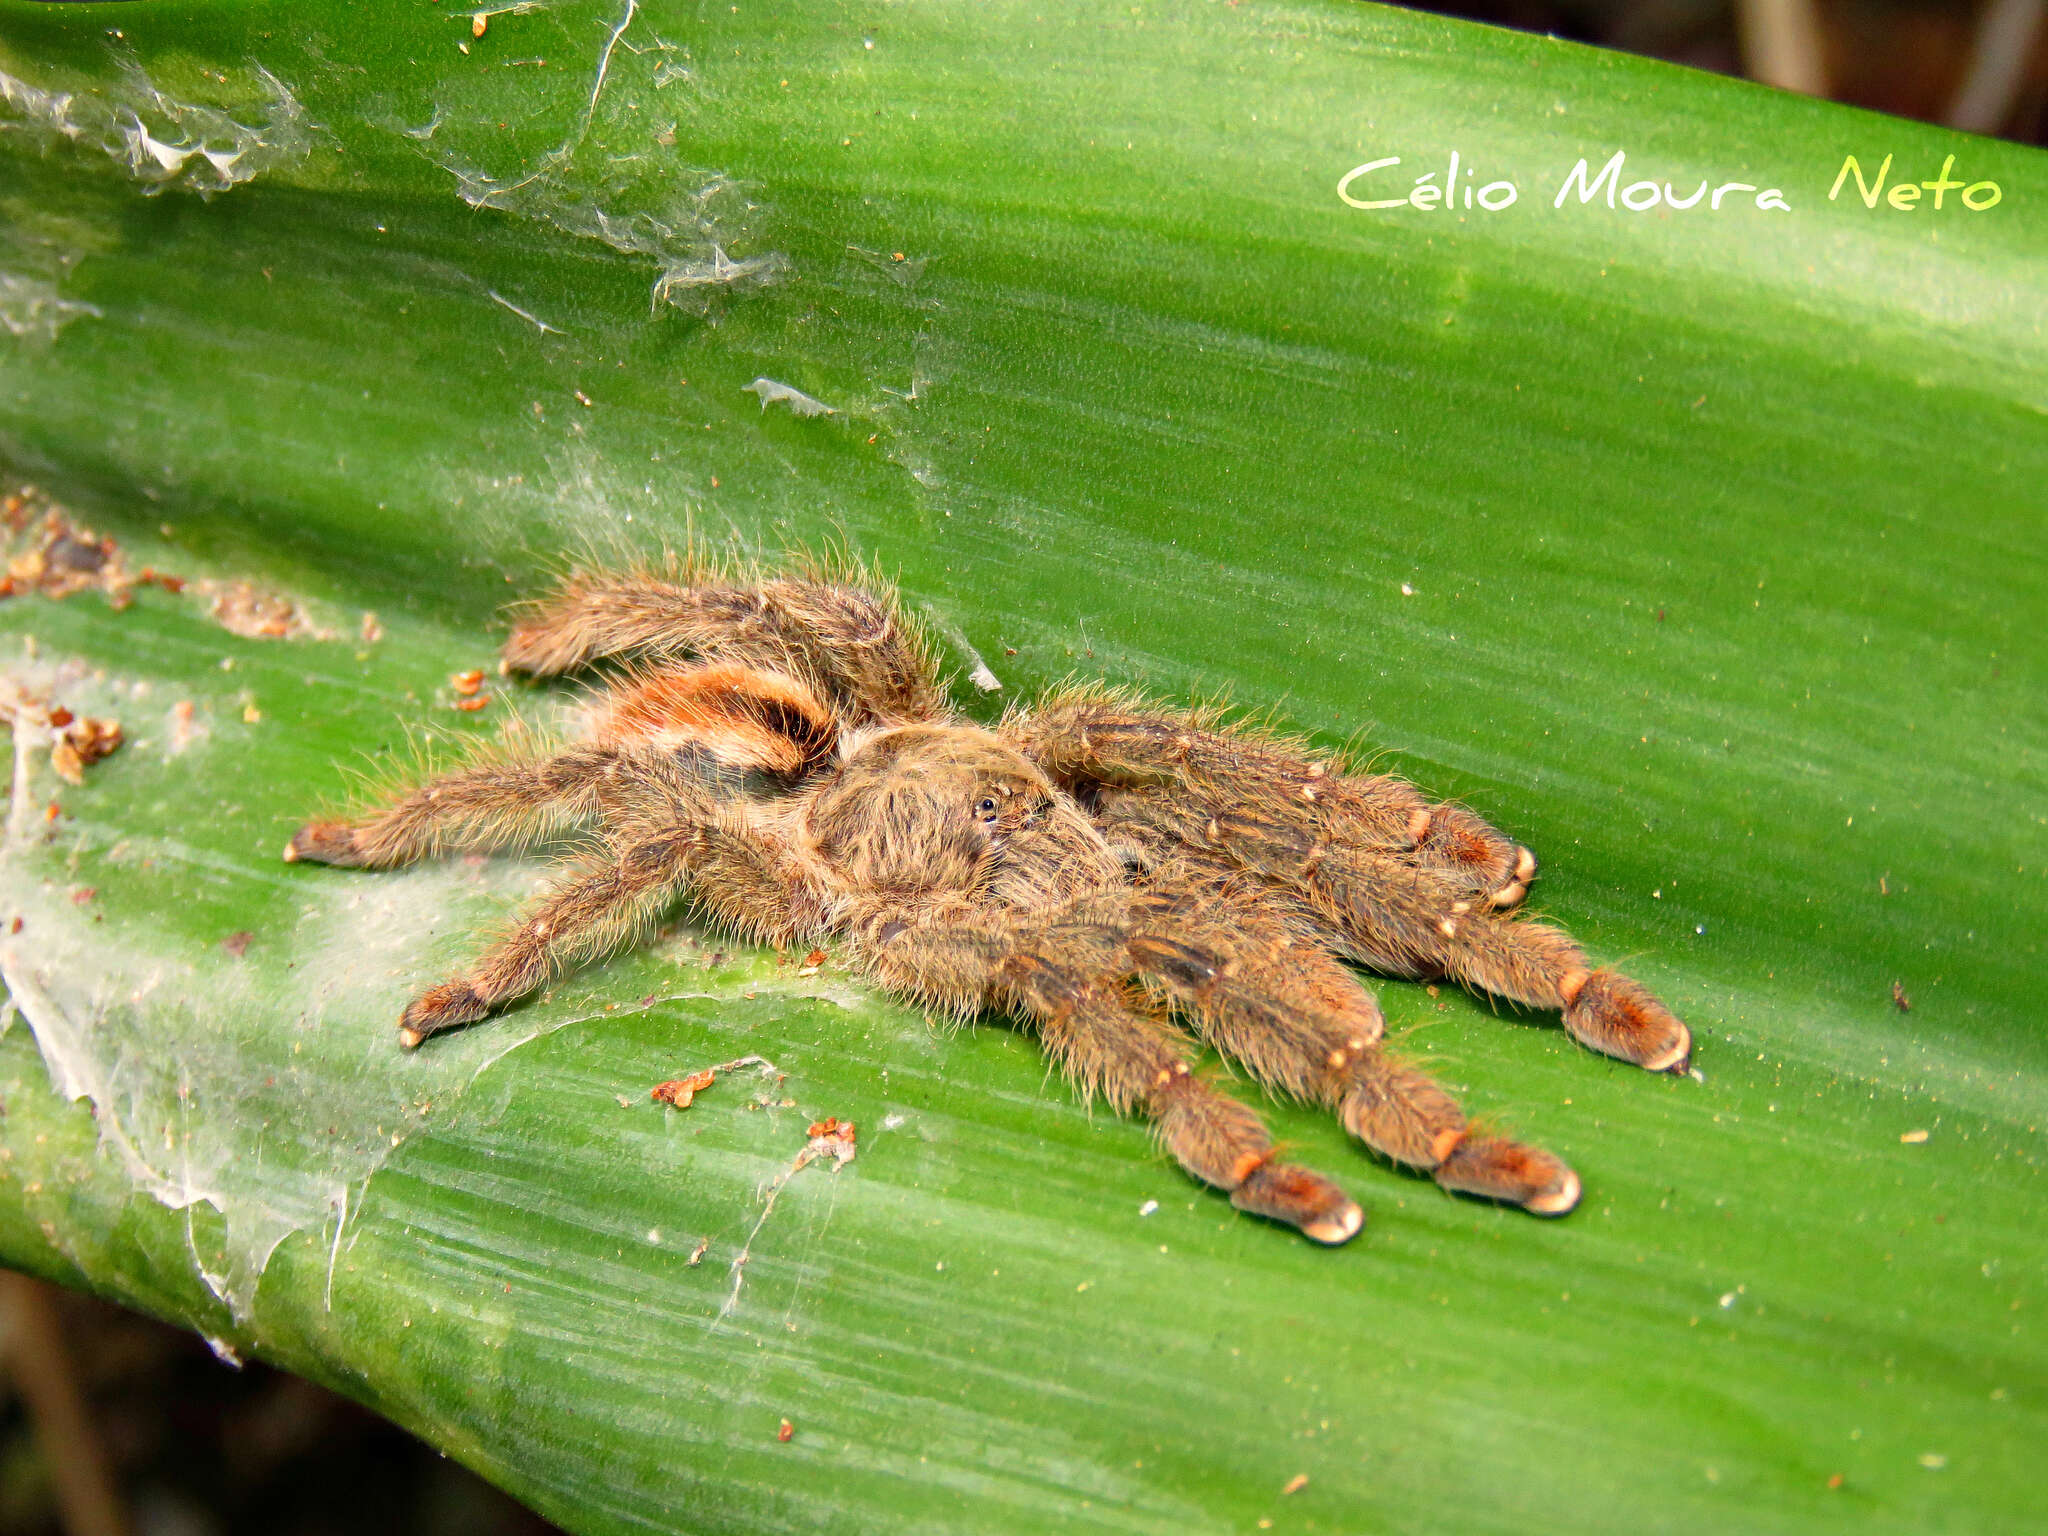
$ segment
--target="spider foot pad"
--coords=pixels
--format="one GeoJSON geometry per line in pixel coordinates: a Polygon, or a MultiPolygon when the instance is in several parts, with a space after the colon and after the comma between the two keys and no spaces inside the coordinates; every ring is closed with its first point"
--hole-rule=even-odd
{"type": "Polygon", "coordinates": [[[341,866],[355,865],[359,858],[354,832],[350,824],[343,821],[314,821],[306,824],[293,834],[282,854],[284,862],[305,862],[341,866]]]}
{"type": "Polygon", "coordinates": [[[1550,1153],[1502,1138],[1469,1137],[1460,1141],[1433,1173],[1437,1183],[1448,1189],[1518,1205],[1537,1215],[1562,1215],[1574,1208],[1581,1197],[1581,1181],[1567,1165],[1550,1153]]]}
{"type": "Polygon", "coordinates": [[[1569,996],[1564,1018],[1568,1031],[1589,1048],[1656,1072],[1683,1074],[1689,1065],[1691,1046],[1689,1030],[1646,988],[1629,978],[1607,970],[1592,971],[1569,996]]]}
{"type": "Polygon", "coordinates": [[[432,988],[413,1001],[403,1012],[399,1025],[400,1042],[408,1049],[416,1047],[431,1034],[484,1018],[491,1009],[468,982],[458,980],[432,988]]]}
{"type": "Polygon", "coordinates": [[[1258,1166],[1230,1195],[1235,1207],[1293,1225],[1314,1241],[1333,1246],[1348,1242],[1363,1227],[1364,1213],[1334,1182],[1309,1170],[1289,1165],[1270,1162],[1258,1166]]]}

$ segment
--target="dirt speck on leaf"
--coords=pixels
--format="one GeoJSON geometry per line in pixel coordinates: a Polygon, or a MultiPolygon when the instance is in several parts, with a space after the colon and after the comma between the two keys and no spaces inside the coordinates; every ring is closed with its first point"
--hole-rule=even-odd
{"type": "Polygon", "coordinates": [[[236,635],[254,639],[309,639],[330,640],[338,637],[314,624],[298,604],[290,598],[258,588],[247,581],[221,582],[205,581],[197,584],[199,592],[208,600],[208,612],[215,622],[236,635]]]}

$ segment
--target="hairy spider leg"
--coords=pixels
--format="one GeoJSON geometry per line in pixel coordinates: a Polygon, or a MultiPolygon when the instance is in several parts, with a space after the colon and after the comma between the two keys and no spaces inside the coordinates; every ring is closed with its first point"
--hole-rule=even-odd
{"type": "Polygon", "coordinates": [[[391,868],[458,850],[497,851],[526,847],[559,835],[594,816],[636,767],[630,755],[610,746],[585,745],[555,753],[466,766],[440,776],[359,817],[310,821],[292,835],[282,858],[348,867],[391,868]]]}
{"type": "Polygon", "coordinates": [[[855,725],[943,719],[951,709],[927,644],[892,598],[851,583],[788,578],[746,584],[703,572],[700,579],[669,580],[654,572],[579,571],[518,620],[502,651],[504,668],[540,675],[560,674],[609,656],[677,660],[691,654],[793,675],[855,725]]]}
{"type": "Polygon", "coordinates": [[[1233,807],[1341,845],[1402,854],[1416,863],[1461,871],[1476,894],[1504,909],[1522,900],[1536,871],[1535,856],[1462,806],[1427,801],[1412,785],[1392,776],[1343,774],[1299,742],[1223,721],[1208,713],[1141,706],[1111,690],[1069,687],[1004,721],[1004,737],[1070,790],[1085,795],[1098,787],[1153,788],[1179,801],[1233,807]]]}
{"type": "Polygon", "coordinates": [[[644,844],[622,857],[588,865],[550,891],[506,936],[485,952],[463,975],[426,991],[405,1008],[398,1025],[401,1043],[411,1049],[434,1033],[484,1018],[503,1003],[528,993],[575,963],[611,950],[633,937],[671,898],[689,871],[680,839],[644,844]]]}
{"type": "Polygon", "coordinates": [[[1428,1172],[1447,1189],[1503,1200],[1545,1215],[1563,1214],[1578,1202],[1580,1181],[1563,1162],[1546,1152],[1501,1138],[1476,1136],[1455,1100],[1424,1074],[1384,1053],[1379,1008],[1342,966],[1286,932],[1284,926],[1247,918],[1244,907],[1207,896],[1176,894],[1164,880],[1137,909],[1146,927],[1129,940],[1129,949],[1150,974],[1162,978],[1192,1016],[1200,1033],[1268,1086],[1301,1099],[1331,1105],[1348,1131],[1394,1161],[1428,1172]]]}
{"type": "Polygon", "coordinates": [[[883,984],[918,1001],[964,1013],[989,1005],[1009,1008],[1036,1023],[1048,1053],[1085,1094],[1101,1093],[1120,1113],[1147,1113],[1167,1151],[1193,1176],[1228,1193],[1234,1206],[1293,1225],[1317,1242],[1346,1242],[1363,1226],[1363,1211],[1336,1184],[1318,1173],[1279,1161],[1269,1133],[1253,1110],[1213,1088],[1189,1068],[1186,1039],[1167,1022],[1132,1009],[1123,981],[1139,964],[1126,950],[1122,892],[1104,892],[1072,903],[1055,919],[1023,914],[973,915],[963,908],[914,924],[878,911],[861,928],[868,967],[883,984]]]}
{"type": "Polygon", "coordinates": [[[765,773],[787,782],[800,781],[835,759],[839,727],[828,709],[795,678],[727,662],[637,670],[607,692],[588,743],[555,753],[472,764],[436,778],[357,819],[308,822],[290,840],[283,858],[354,867],[388,868],[458,850],[501,851],[527,847],[570,831],[606,810],[630,802],[634,786],[681,777],[765,773]]]}
{"type": "Polygon", "coordinates": [[[441,1030],[476,1020],[577,964],[617,947],[641,931],[688,886],[692,898],[733,930],[757,940],[777,943],[824,933],[834,922],[833,898],[776,833],[754,824],[742,807],[715,803],[699,787],[671,780],[660,804],[623,819],[602,855],[587,862],[549,894],[460,977],[425,992],[406,1009],[400,1021],[401,1042],[410,1047],[441,1030]]]}

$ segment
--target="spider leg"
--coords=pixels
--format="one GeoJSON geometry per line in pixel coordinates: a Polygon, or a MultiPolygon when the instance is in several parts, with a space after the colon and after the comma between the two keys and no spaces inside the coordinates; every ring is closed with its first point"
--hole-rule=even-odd
{"type": "Polygon", "coordinates": [[[1191,858],[1212,870],[1233,867],[1264,878],[1263,899],[1313,921],[1341,952],[1380,972],[1405,978],[1447,974],[1473,987],[1524,1005],[1561,1011],[1567,1031],[1589,1048],[1655,1071],[1683,1071],[1692,1045],[1686,1027],[1643,986],[1610,970],[1593,968],[1584,952],[1562,929],[1493,911],[1458,870],[1414,864],[1396,855],[1330,845],[1298,827],[1245,813],[1219,812],[1193,828],[1192,815],[1157,796],[1125,793],[1104,801],[1104,819],[1112,833],[1125,824],[1163,829],[1187,840],[1191,858]]]}
{"type": "Polygon", "coordinates": [[[989,1004],[1012,1008],[1035,1021],[1048,1052],[1087,1095],[1099,1092],[1120,1112],[1145,1111],[1167,1151],[1195,1178],[1228,1192],[1234,1206],[1293,1225],[1315,1241],[1333,1245],[1350,1240],[1363,1224],[1363,1210],[1323,1175],[1282,1162],[1259,1116],[1191,1072],[1186,1039],[1167,1022],[1133,1010],[1121,979],[1136,967],[1124,950],[1123,892],[1083,899],[1055,918],[944,913],[938,921],[914,921],[918,914],[874,915],[860,927],[866,964],[885,985],[926,1003],[965,1012],[989,1004]]]}
{"type": "Polygon", "coordinates": [[[410,1049],[435,1032],[476,1020],[580,962],[619,946],[654,918],[687,882],[698,901],[730,926],[752,937],[775,940],[816,932],[829,925],[828,895],[776,839],[750,826],[743,814],[679,796],[666,815],[626,825],[604,853],[559,885],[461,976],[428,990],[407,1007],[400,1020],[400,1042],[410,1049]]]}
{"type": "Polygon", "coordinates": [[[284,850],[283,859],[349,867],[391,868],[459,849],[486,851],[528,846],[564,831],[593,814],[632,768],[625,754],[607,748],[579,746],[552,756],[473,765],[445,774],[356,819],[311,821],[295,832],[284,850]]]}
{"type": "Polygon", "coordinates": [[[1580,1183],[1573,1171],[1552,1154],[1502,1138],[1475,1135],[1455,1100],[1428,1077],[1382,1050],[1379,1008],[1342,966],[1288,934],[1283,926],[1250,917],[1240,903],[1159,893],[1142,898],[1127,949],[1149,974],[1160,979],[1190,1013],[1202,1035],[1269,1086],[1297,1097],[1334,1106],[1347,1130],[1390,1159],[1428,1172],[1446,1189],[1503,1200],[1543,1215],[1564,1214],[1579,1200],[1580,1183]]]}
{"type": "Polygon", "coordinates": [[[1344,774],[1330,758],[1313,754],[1304,743],[1217,721],[1200,712],[1142,707],[1119,695],[1098,690],[1066,690],[1004,720],[1003,736],[1066,787],[1082,795],[1104,788],[1160,791],[1162,799],[1182,806],[1235,807],[1339,845],[1401,855],[1415,863],[1459,872],[1482,899],[1505,909],[1521,901],[1536,870],[1535,856],[1461,805],[1430,802],[1410,784],[1392,776],[1344,774]]]}
{"type": "Polygon", "coordinates": [[[1313,910],[1367,953],[1406,966],[1409,974],[1446,974],[1469,986],[1529,1007],[1560,1010],[1567,1031],[1588,1048],[1656,1072],[1683,1072],[1690,1062],[1690,1032],[1646,987],[1609,969],[1595,968],[1571,935],[1550,924],[1498,913],[1462,897],[1427,870],[1368,854],[1334,853],[1320,863],[1305,887],[1313,910]]]}
{"type": "Polygon", "coordinates": [[[399,1023],[400,1043],[412,1049],[433,1033],[481,1019],[505,1002],[528,993],[573,964],[613,948],[628,939],[666,903],[688,873],[681,849],[673,845],[646,844],[625,858],[587,867],[550,891],[507,936],[494,945],[461,976],[426,991],[405,1008],[399,1023]]]}
{"type": "Polygon", "coordinates": [[[627,656],[669,661],[692,655],[790,674],[846,711],[852,723],[941,719],[949,708],[929,650],[913,622],[899,610],[892,593],[871,591],[855,582],[797,578],[746,582],[691,568],[673,573],[584,571],[573,574],[515,625],[502,650],[504,669],[554,676],[602,658],[627,656]]]}
{"type": "Polygon", "coordinates": [[[1567,1032],[1589,1048],[1656,1072],[1684,1072],[1690,1060],[1690,1032],[1645,986],[1609,969],[1595,967],[1570,935],[1553,925],[1492,911],[1464,896],[1438,872],[1369,854],[1334,850],[1318,862],[1302,886],[1313,914],[1342,935],[1367,963],[1406,975],[1446,974],[1471,987],[1526,1006],[1561,1011],[1567,1032]]]}

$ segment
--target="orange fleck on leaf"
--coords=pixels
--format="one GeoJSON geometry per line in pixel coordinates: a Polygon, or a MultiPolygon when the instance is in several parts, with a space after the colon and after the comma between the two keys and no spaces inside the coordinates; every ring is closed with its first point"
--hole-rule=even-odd
{"type": "Polygon", "coordinates": [[[650,1097],[659,1102],[667,1103],[678,1109],[688,1109],[697,1093],[709,1088],[715,1080],[715,1072],[711,1069],[700,1069],[682,1078],[661,1083],[651,1090],[650,1097]]]}
{"type": "Polygon", "coordinates": [[[461,696],[468,697],[476,695],[482,687],[485,675],[483,670],[472,670],[451,674],[450,681],[455,691],[461,696]]]}
{"type": "Polygon", "coordinates": [[[1284,1486],[1281,1491],[1283,1496],[1295,1494],[1308,1485],[1309,1479],[1307,1473],[1297,1473],[1284,1486]]]}
{"type": "Polygon", "coordinates": [[[479,694],[474,697],[456,699],[453,705],[455,709],[464,712],[476,712],[485,708],[490,703],[490,694],[479,694]]]}
{"type": "Polygon", "coordinates": [[[778,1442],[787,1443],[793,1438],[794,1426],[786,1417],[780,1421],[777,1433],[778,1442]]]}

